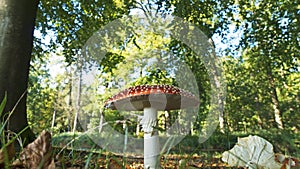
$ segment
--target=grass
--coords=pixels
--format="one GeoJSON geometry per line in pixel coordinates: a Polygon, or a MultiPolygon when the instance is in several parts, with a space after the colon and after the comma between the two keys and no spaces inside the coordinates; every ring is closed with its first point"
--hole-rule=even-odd
{"type": "MultiPolygon", "coordinates": [[[[69,162],[64,164],[67,166],[72,165],[78,165],[78,163],[83,163],[82,157],[86,157],[85,158],[85,166],[101,167],[106,163],[106,167],[105,168],[109,166],[112,161],[123,167],[130,165],[136,165],[143,166],[143,156],[135,157],[134,155],[125,158],[121,155],[114,154],[107,152],[97,145],[93,143],[87,135],[79,133],[75,133],[75,136],[81,139],[73,139],[74,137],[73,133],[63,133],[53,137],[53,144],[57,151],[61,151],[61,146],[64,144],[68,144],[71,146],[64,149],[63,156],[70,158],[69,162]],[[102,161],[102,165],[95,166],[95,157],[101,161],[102,161]],[[82,158],[78,160],[77,156],[82,158]],[[83,145],[86,148],[82,148],[83,145]],[[70,142],[72,142],[72,147],[71,145],[70,142]]],[[[198,151],[199,146],[195,149],[198,153],[198,154],[186,151],[186,147],[190,150],[194,148],[194,146],[197,146],[197,137],[189,137],[184,139],[181,143],[176,146],[172,148],[167,148],[166,153],[161,156],[161,165],[165,168],[170,168],[175,165],[179,166],[179,165],[183,168],[191,161],[195,158],[203,160],[202,163],[207,162],[206,166],[212,163],[202,159],[208,158],[216,160],[211,154],[215,154],[208,151],[199,153],[198,151]],[[187,146],[185,145],[192,145],[193,147],[187,146]]],[[[218,163],[221,163],[219,159],[218,163]]]]}
{"type": "MultiPolygon", "coordinates": [[[[165,168],[173,168],[170,166],[182,166],[178,168],[186,168],[186,165],[197,165],[205,168],[221,166],[226,168],[226,165],[220,160],[222,152],[231,149],[237,141],[237,137],[244,137],[250,135],[258,135],[270,141],[274,146],[275,152],[281,153],[298,158],[300,157],[300,146],[297,140],[300,140],[299,135],[283,130],[261,130],[254,133],[246,133],[236,132],[228,134],[225,134],[217,132],[212,135],[207,141],[202,144],[198,144],[198,136],[186,136],[180,143],[170,149],[167,144],[165,147],[166,151],[161,157],[161,165],[165,168]]],[[[134,155],[131,157],[124,157],[120,155],[107,152],[97,145],[86,135],[81,133],[75,133],[75,135],[78,139],[73,140],[72,145],[73,147],[66,149],[67,154],[73,154],[69,158],[73,158],[73,165],[76,165],[81,160],[86,168],[93,167],[93,168],[102,167],[107,168],[111,163],[115,163],[124,168],[129,165],[138,164],[142,165],[144,160],[140,157],[135,158],[134,155]],[[82,160],[83,155],[84,153],[85,160],[82,160]],[[98,159],[98,162],[95,163],[95,159],[98,159]],[[81,156],[80,160],[76,157],[81,156]]],[[[53,137],[53,145],[60,149],[61,144],[69,143],[74,137],[73,133],[63,133],[53,137]]],[[[168,144],[171,144],[171,140],[168,144]]]]}
{"type": "MultiPolygon", "coordinates": [[[[54,153],[57,166],[63,168],[77,167],[82,168],[112,168],[112,166],[119,168],[126,168],[134,166],[137,168],[143,168],[143,158],[140,156],[138,157],[134,155],[127,157],[117,154],[113,154],[104,150],[93,142],[88,136],[87,134],[78,132],[76,133],[63,133],[53,136],[52,143],[54,147],[54,153]]],[[[221,153],[233,147],[237,141],[237,137],[242,137],[250,135],[246,133],[234,133],[229,135],[215,132],[208,140],[202,144],[198,144],[198,136],[187,136],[177,145],[171,148],[167,145],[171,145],[172,139],[164,148],[166,149],[165,153],[160,156],[162,168],[174,168],[175,165],[179,168],[228,168],[221,160],[221,153]]],[[[281,130],[281,132],[275,131],[279,135],[274,135],[274,131],[261,131],[256,134],[262,136],[273,143],[276,151],[299,158],[299,145],[297,142],[299,135],[294,135],[286,131],[281,130]],[[279,137],[285,137],[282,139],[279,137]]],[[[5,163],[9,165],[9,160],[5,163]]]]}
{"type": "MultiPolygon", "coordinates": [[[[112,166],[119,168],[123,168],[135,166],[135,168],[143,168],[143,157],[133,155],[129,157],[125,157],[119,154],[113,154],[104,150],[91,140],[86,133],[76,132],[78,133],[63,133],[53,136],[52,143],[54,147],[54,155],[57,166],[61,168],[68,168],[72,167],[85,168],[112,168],[112,166]]],[[[163,147],[166,149],[165,153],[160,156],[162,168],[174,168],[175,165],[179,168],[228,168],[221,160],[221,153],[233,147],[237,141],[237,137],[242,137],[250,135],[246,133],[237,133],[225,134],[216,132],[205,142],[201,144],[198,144],[198,136],[186,136],[180,143],[173,147],[169,147],[172,143],[172,139],[163,147]]],[[[294,135],[286,131],[281,130],[275,132],[279,135],[274,135],[274,131],[261,131],[256,134],[268,139],[274,146],[276,151],[299,158],[299,145],[296,140],[299,140],[299,135],[294,135]],[[281,137],[285,137],[282,140],[281,137]]],[[[9,160],[7,160],[5,164],[9,165],[9,160]]],[[[250,133],[254,135],[256,133],[250,133]]]]}
{"type": "Polygon", "coordinates": [[[10,131],[7,131],[5,128],[8,123],[8,121],[10,117],[14,111],[16,107],[20,101],[23,97],[25,93],[23,93],[23,94],[19,100],[17,102],[13,108],[10,112],[4,113],[4,109],[7,101],[7,95],[6,93],[1,103],[0,104],[0,117],[4,119],[1,119],[0,122],[0,141],[1,145],[0,156],[0,167],[3,168],[8,169],[12,159],[13,159],[16,153],[15,150],[15,145],[16,139],[18,142],[20,147],[22,148],[23,144],[19,137],[21,133],[28,129],[28,127],[26,127],[18,133],[14,133],[10,131]]]}
{"type": "MultiPolygon", "coordinates": [[[[164,147],[165,153],[160,156],[161,164],[164,168],[171,168],[175,166],[179,168],[187,168],[187,166],[194,166],[194,168],[214,168],[219,167],[226,168],[226,165],[220,161],[222,152],[231,149],[237,141],[237,137],[244,137],[251,134],[260,136],[266,139],[274,145],[274,151],[280,153],[300,158],[300,134],[288,131],[288,130],[271,129],[267,130],[261,130],[247,133],[243,132],[235,132],[224,134],[225,133],[216,132],[205,142],[201,144],[198,144],[198,136],[186,136],[180,143],[173,147],[168,146],[173,144],[171,138],[164,147]]],[[[76,167],[77,166],[81,168],[109,168],[113,165],[118,168],[125,168],[131,166],[139,166],[136,168],[143,168],[143,158],[135,156],[134,154],[130,157],[124,157],[124,156],[107,152],[97,145],[93,141],[87,134],[78,132],[79,133],[62,133],[53,136],[52,143],[54,150],[54,154],[58,165],[62,168],[76,167]]],[[[14,134],[12,138],[7,139],[4,129],[4,127],[8,120],[1,122],[0,135],[2,146],[1,151],[3,155],[3,161],[5,168],[9,168],[10,162],[9,146],[20,134],[14,134]]],[[[6,96],[0,105],[0,116],[3,111],[6,103],[6,96]]],[[[11,113],[7,113],[9,118],[11,113]]],[[[130,147],[130,143],[128,143],[127,147],[130,147]]]]}

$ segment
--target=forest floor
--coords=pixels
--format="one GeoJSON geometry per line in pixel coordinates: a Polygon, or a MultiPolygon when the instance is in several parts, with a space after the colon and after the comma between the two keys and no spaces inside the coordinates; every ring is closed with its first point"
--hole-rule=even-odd
{"type": "MultiPolygon", "coordinates": [[[[106,168],[111,169],[132,169],[143,168],[143,156],[132,154],[125,157],[123,155],[110,153],[103,150],[98,146],[89,138],[84,135],[76,134],[76,136],[65,133],[53,138],[54,154],[56,154],[55,160],[56,168],[65,168],[69,169],[82,168],[97,168],[102,169],[106,168]],[[79,138],[71,142],[72,138],[79,138]],[[65,145],[68,145],[66,149],[65,145]]],[[[220,134],[216,134],[204,143],[200,144],[198,142],[198,137],[188,136],[175,146],[167,153],[162,154],[160,157],[160,164],[161,168],[172,169],[183,169],[204,168],[217,169],[234,168],[229,166],[220,159],[223,152],[233,147],[237,141],[237,136],[223,136],[220,134]]],[[[277,149],[281,148],[282,140],[279,144],[274,144],[277,149]]],[[[296,155],[300,155],[298,151],[294,151],[296,155]]],[[[299,147],[296,144],[295,150],[299,147]]],[[[288,139],[289,143],[292,139],[288,139]]],[[[237,168],[244,168],[242,167],[234,167],[237,168]]],[[[282,145],[288,145],[287,143],[282,145]]]]}
{"type": "MultiPolygon", "coordinates": [[[[53,141],[54,148],[54,152],[57,156],[55,158],[55,163],[57,168],[66,168],[70,169],[77,168],[91,168],[126,169],[137,169],[144,168],[143,157],[141,154],[128,154],[125,156],[118,154],[111,153],[101,149],[101,147],[94,144],[89,138],[84,136],[77,140],[76,138],[72,143],[72,136],[65,134],[67,135],[60,135],[59,137],[55,137],[53,141]]],[[[192,139],[188,139],[182,143],[175,146],[167,153],[162,154],[160,157],[160,164],[161,168],[172,169],[201,168],[207,168],[218,169],[231,168],[221,160],[221,154],[223,151],[223,149],[212,147],[206,147],[196,148],[197,142],[199,140],[192,139]]]]}
{"type": "MultiPolygon", "coordinates": [[[[101,153],[103,154],[88,152],[89,151],[64,150],[64,153],[57,157],[55,162],[56,168],[79,169],[84,168],[115,169],[123,169],[121,168],[130,169],[143,169],[143,157],[139,156],[131,156],[123,157],[123,156],[110,153],[101,153]]],[[[233,168],[222,162],[220,157],[217,152],[213,155],[208,156],[205,152],[203,155],[178,154],[172,154],[164,155],[160,157],[160,164],[161,168],[170,169],[186,169],[203,168],[218,169],[233,168]]]]}
{"type": "MultiPolygon", "coordinates": [[[[142,155],[132,154],[128,154],[125,156],[121,154],[114,154],[110,152],[107,152],[98,147],[78,149],[74,148],[73,144],[62,146],[52,146],[47,133],[44,133],[22,150],[18,155],[16,154],[17,159],[13,159],[14,154],[13,143],[9,144],[6,148],[7,151],[1,148],[0,155],[0,168],[17,169],[31,168],[33,169],[37,168],[58,169],[131,169],[144,169],[144,160],[142,155]],[[6,156],[12,163],[6,161],[6,156]],[[3,153],[7,152],[7,154],[3,153]]],[[[221,160],[221,152],[205,151],[199,154],[193,153],[179,153],[171,152],[165,153],[159,156],[160,162],[160,167],[163,169],[184,169],[207,168],[214,169],[237,168],[243,168],[241,167],[230,167],[221,160]]],[[[87,145],[81,144],[85,147],[87,145]]]]}
{"type": "MultiPolygon", "coordinates": [[[[8,168],[14,169],[25,168],[40,168],[42,165],[48,169],[87,169],[91,168],[96,169],[136,169],[143,168],[143,156],[140,154],[117,154],[107,151],[96,144],[88,137],[79,133],[74,134],[65,133],[52,137],[50,133],[44,130],[35,141],[26,146],[13,162],[11,165],[7,159],[12,160],[15,155],[11,153],[13,149],[13,142],[7,145],[4,150],[3,147],[0,152],[0,168],[3,166],[9,166],[8,168]]],[[[231,148],[236,142],[236,138],[222,137],[217,136],[209,138],[205,143],[199,144],[197,137],[192,136],[188,136],[182,140],[179,144],[172,146],[168,144],[169,148],[167,151],[159,156],[161,168],[170,169],[184,169],[207,168],[214,169],[237,168],[244,168],[242,167],[231,167],[222,161],[221,157],[223,152],[231,148]]],[[[300,169],[300,165],[299,160],[295,158],[288,158],[284,157],[282,162],[285,166],[286,159],[290,166],[296,165],[296,169],[300,169]],[[290,164],[291,159],[293,163],[290,164]]],[[[298,141],[295,147],[295,149],[298,149],[298,141]]],[[[293,151],[298,155],[299,155],[299,151],[293,151]]],[[[279,148],[281,146],[275,146],[279,148]]]]}

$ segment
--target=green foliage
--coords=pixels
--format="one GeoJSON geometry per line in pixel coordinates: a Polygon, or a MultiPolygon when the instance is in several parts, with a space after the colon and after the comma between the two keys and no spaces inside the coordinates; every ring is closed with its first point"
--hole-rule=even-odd
{"type": "Polygon", "coordinates": [[[4,110],[7,100],[7,96],[6,94],[2,101],[0,105],[0,116],[2,116],[4,110]]]}
{"type": "Polygon", "coordinates": [[[112,52],[107,52],[105,56],[101,62],[101,64],[103,67],[103,73],[109,73],[113,72],[113,70],[117,68],[117,65],[123,61],[125,59],[124,56],[122,56],[112,52]]]}
{"type": "MultiPolygon", "coordinates": [[[[109,22],[128,14],[134,6],[144,11],[155,10],[156,14],[163,16],[170,14],[175,15],[195,24],[210,38],[216,35],[222,37],[222,42],[228,45],[227,51],[228,56],[221,56],[227,85],[227,96],[224,114],[228,135],[217,131],[202,147],[227,148],[236,142],[236,137],[254,133],[269,137],[276,144],[280,145],[279,134],[283,135],[285,144],[289,145],[288,152],[296,152],[297,146],[295,141],[299,138],[300,86],[300,76],[299,72],[300,58],[299,35],[300,29],[299,18],[299,6],[297,1],[220,1],[216,0],[191,2],[186,0],[180,1],[158,0],[140,3],[133,1],[97,1],[65,0],[49,2],[42,0],[37,20],[37,28],[45,35],[50,32],[55,36],[48,45],[50,51],[55,51],[58,47],[62,47],[62,52],[70,66],[68,72],[55,79],[50,79],[48,71],[45,67],[47,57],[43,54],[45,48],[36,46],[34,54],[43,60],[35,59],[29,78],[28,117],[36,133],[44,128],[50,128],[53,112],[57,111],[56,132],[70,130],[75,112],[75,96],[72,87],[72,78],[79,67],[74,64],[81,51],[82,46],[91,35],[109,22]],[[227,36],[234,28],[234,33],[242,33],[242,39],[237,39],[239,45],[228,44],[227,36]],[[274,106],[279,110],[279,114],[283,122],[285,130],[277,130],[274,106]],[[59,85],[52,87],[50,81],[59,85]]],[[[201,130],[210,107],[210,99],[211,83],[209,77],[209,72],[200,57],[191,50],[186,44],[152,31],[157,27],[145,27],[137,29],[133,23],[125,22],[132,32],[127,39],[105,46],[107,53],[99,65],[99,71],[95,79],[90,86],[83,85],[81,96],[81,114],[84,121],[83,127],[90,128],[98,126],[100,121],[99,114],[103,114],[106,121],[119,131],[124,133],[123,124],[114,122],[128,118],[129,133],[135,136],[136,117],[122,112],[107,110],[103,110],[103,105],[106,100],[121,89],[131,86],[143,84],[167,84],[179,86],[178,81],[186,78],[176,79],[174,75],[178,65],[186,64],[195,76],[201,103],[196,123],[192,125],[195,131],[201,130]],[[170,52],[177,64],[167,62],[170,52]]],[[[182,143],[186,146],[196,144],[194,138],[188,138],[182,143]]],[[[169,117],[169,122],[174,121],[178,113],[169,117]]],[[[36,45],[40,44],[41,36],[36,38],[36,45]]],[[[187,88],[192,85],[187,81],[183,86],[187,88]]],[[[123,30],[117,33],[123,34],[123,30]]],[[[161,113],[162,118],[166,115],[161,113]]],[[[282,146],[279,150],[284,151],[282,146]]]]}
{"type": "MultiPolygon", "coordinates": [[[[228,123],[230,127],[233,124],[241,124],[241,126],[235,125],[237,127],[232,130],[250,128],[254,130],[258,128],[272,128],[278,126],[279,117],[286,128],[299,128],[298,124],[293,123],[291,119],[298,118],[294,113],[294,117],[289,111],[299,110],[297,106],[291,106],[299,104],[295,94],[300,91],[292,86],[297,86],[297,82],[290,86],[290,82],[291,77],[298,76],[299,72],[299,39],[299,7],[296,1],[280,1],[276,2],[270,1],[260,1],[256,2],[248,1],[238,1],[233,6],[235,9],[234,22],[231,23],[235,26],[235,31],[240,31],[243,35],[238,47],[242,52],[242,56],[236,56],[235,59],[228,57],[224,59],[225,68],[228,73],[226,73],[228,85],[228,93],[226,111],[228,114],[228,123]]],[[[235,50],[238,48],[230,48],[235,50]]]]}
{"type": "MultiPolygon", "coordinates": [[[[227,104],[225,108],[225,113],[227,113],[227,122],[230,128],[235,131],[248,129],[255,130],[261,128],[271,128],[275,127],[274,123],[273,106],[270,93],[268,89],[271,87],[267,77],[262,71],[258,71],[248,60],[240,61],[238,59],[227,57],[224,61],[227,83],[227,104]]],[[[293,87],[290,88],[285,85],[278,85],[277,90],[282,92],[278,92],[279,99],[281,104],[281,108],[284,119],[287,128],[299,128],[298,124],[294,123],[294,119],[299,117],[288,112],[299,109],[296,103],[298,101],[296,97],[299,90],[293,87]],[[293,125],[289,124],[293,123],[293,125]]],[[[297,76],[297,72],[290,74],[289,78],[297,76]]],[[[283,83],[291,83],[289,80],[283,83]]]]}
{"type": "Polygon", "coordinates": [[[55,146],[59,146],[61,147],[68,146],[64,148],[70,148],[71,146],[75,149],[85,149],[83,148],[89,149],[96,145],[95,144],[91,139],[92,138],[89,138],[87,134],[81,133],[66,132],[64,133],[54,135],[53,139],[52,140],[52,144],[55,146]],[[70,144],[71,143],[73,144],[70,144]]]}
{"type": "MultiPolygon", "coordinates": [[[[65,57],[67,62],[70,63],[76,60],[76,56],[79,52],[87,40],[90,36],[104,25],[113,20],[121,17],[125,14],[128,14],[129,9],[133,7],[133,1],[105,0],[100,0],[102,1],[94,0],[89,1],[83,0],[62,0],[50,2],[46,0],[41,0],[39,6],[39,10],[37,16],[37,29],[40,30],[43,35],[45,35],[50,32],[54,33],[56,38],[51,38],[49,44],[45,44],[51,51],[55,51],[58,47],[62,47],[62,52],[65,57]]],[[[35,44],[39,44],[38,42],[35,44]]]]}
{"type": "Polygon", "coordinates": [[[299,144],[298,140],[300,136],[288,130],[280,130],[273,128],[274,129],[262,130],[258,130],[251,132],[247,133],[239,132],[223,133],[216,131],[205,143],[201,144],[198,143],[198,136],[188,136],[183,139],[179,144],[172,149],[172,152],[175,153],[182,151],[186,153],[193,153],[214,152],[222,152],[231,149],[237,142],[238,137],[246,137],[250,135],[257,135],[262,137],[268,140],[274,147],[274,151],[277,153],[281,153],[296,157],[300,157],[299,144]],[[277,135],[273,134],[277,132],[277,135]]]}
{"type": "Polygon", "coordinates": [[[198,26],[199,29],[205,33],[207,37],[211,38],[215,32],[221,35],[224,33],[220,31],[228,29],[228,25],[230,22],[232,13],[231,13],[233,10],[231,6],[232,5],[234,1],[229,0],[225,1],[214,0],[202,1],[196,1],[191,3],[191,2],[187,0],[181,0],[183,1],[176,0],[178,1],[171,1],[172,5],[174,5],[175,9],[174,10],[174,15],[178,16],[198,26]]]}
{"type": "Polygon", "coordinates": [[[154,70],[148,70],[146,75],[142,77],[140,77],[134,82],[129,86],[134,86],[147,84],[151,85],[158,84],[165,84],[176,86],[178,86],[178,84],[176,84],[176,82],[174,78],[170,78],[170,75],[165,71],[159,70],[161,69],[158,69],[154,70]]]}
{"type": "Polygon", "coordinates": [[[300,134],[295,134],[294,131],[290,130],[279,130],[275,128],[271,128],[273,129],[264,130],[260,130],[253,132],[260,136],[265,138],[271,142],[274,147],[274,151],[277,152],[289,155],[291,156],[300,157],[300,147],[299,142],[300,134]]]}
{"type": "Polygon", "coordinates": [[[299,100],[300,96],[300,74],[299,72],[295,72],[290,74],[285,82],[284,86],[280,89],[279,94],[279,99],[280,99],[282,103],[282,107],[283,119],[286,125],[286,128],[292,130],[290,131],[294,131],[299,130],[300,126],[299,122],[300,118],[298,114],[299,114],[300,110],[299,100]]]}
{"type": "MultiPolygon", "coordinates": [[[[7,121],[1,120],[0,127],[1,125],[0,132],[1,149],[1,154],[3,159],[2,159],[5,165],[6,166],[9,166],[9,156],[8,149],[7,149],[9,144],[11,144],[11,141],[10,143],[8,139],[7,141],[7,133],[5,133],[5,129],[4,128],[6,125],[7,121]]],[[[0,109],[0,116],[2,117],[4,113],[4,111],[3,113],[7,100],[7,96],[5,93],[5,95],[2,101],[1,100],[0,109]]],[[[5,167],[7,168],[9,167],[7,167],[5,167]]]]}
{"type": "Polygon", "coordinates": [[[20,135],[29,128],[28,127],[28,126],[23,129],[18,133],[15,133],[5,128],[7,126],[9,119],[14,111],[13,109],[11,112],[4,112],[4,109],[6,105],[7,101],[7,94],[5,94],[3,99],[1,103],[0,104],[0,115],[2,119],[4,115],[6,119],[5,120],[1,120],[0,125],[0,140],[1,150],[0,148],[1,156],[1,166],[8,169],[11,163],[11,161],[15,155],[15,146],[16,140],[18,140],[21,148],[26,140],[22,142],[20,135]]]}
{"type": "MultiPolygon", "coordinates": [[[[199,130],[203,125],[203,119],[205,119],[209,110],[211,85],[207,70],[201,59],[201,56],[200,56],[196,54],[185,44],[176,40],[172,40],[168,45],[168,46],[174,55],[175,57],[180,59],[188,66],[195,77],[198,89],[199,97],[201,101],[201,103],[199,107],[199,111],[196,122],[194,125],[194,130],[199,130]]],[[[183,76],[183,82],[186,77],[183,76]]],[[[194,86],[187,88],[190,89],[194,86]]],[[[189,86],[189,83],[185,84],[189,86]]]]}
{"type": "MultiPolygon", "coordinates": [[[[36,22],[36,28],[43,36],[35,37],[33,54],[34,58],[29,78],[29,87],[27,103],[28,116],[31,126],[35,132],[39,132],[45,128],[50,128],[54,111],[56,114],[55,124],[53,130],[58,131],[63,131],[70,130],[72,125],[74,112],[74,98],[71,87],[73,85],[71,78],[65,76],[72,76],[73,71],[68,75],[63,75],[57,79],[51,79],[46,67],[47,61],[47,53],[52,52],[56,53],[58,49],[61,50],[61,54],[65,56],[65,60],[70,64],[75,61],[81,49],[91,35],[96,31],[109,22],[121,17],[129,12],[133,5],[131,1],[124,2],[119,0],[111,1],[88,1],[80,0],[64,1],[66,0],[52,2],[41,0],[39,6],[36,22]]],[[[120,58],[114,56],[118,55],[111,55],[103,65],[107,69],[119,62],[120,58]],[[116,60],[113,62],[109,61],[116,60]]]]}
{"type": "Polygon", "coordinates": [[[39,133],[43,130],[47,128],[51,128],[52,116],[55,108],[56,90],[50,87],[51,83],[51,80],[48,68],[46,67],[47,63],[44,63],[40,61],[36,61],[31,63],[31,70],[29,76],[29,87],[27,101],[27,115],[29,122],[29,124],[35,133],[39,133]]]}

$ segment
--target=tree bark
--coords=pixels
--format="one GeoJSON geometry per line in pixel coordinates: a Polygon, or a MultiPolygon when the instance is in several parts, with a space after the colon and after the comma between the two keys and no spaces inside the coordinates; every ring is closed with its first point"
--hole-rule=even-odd
{"type": "Polygon", "coordinates": [[[273,105],[275,121],[277,126],[279,129],[283,129],[284,128],[283,123],[281,116],[280,103],[278,98],[278,94],[277,94],[275,81],[274,76],[272,70],[273,70],[271,65],[271,61],[268,57],[266,71],[269,82],[270,88],[271,100],[273,105]]]}
{"type": "Polygon", "coordinates": [[[268,73],[271,89],[271,94],[273,106],[274,111],[275,123],[276,121],[277,126],[279,129],[283,129],[284,128],[281,116],[280,104],[277,93],[274,79],[272,72],[271,71],[269,72],[268,73]]]}
{"type": "MultiPolygon", "coordinates": [[[[18,133],[28,126],[26,110],[26,95],[30,62],[33,43],[33,33],[38,5],[39,0],[1,0],[0,3],[0,75],[0,99],[4,98],[5,93],[7,93],[7,102],[4,113],[11,111],[15,108],[10,117],[6,129],[18,133]],[[18,99],[20,100],[17,106],[18,99]]],[[[24,139],[28,139],[22,141],[31,141],[34,139],[34,135],[28,127],[20,136],[24,139]]]]}
{"type": "Polygon", "coordinates": [[[78,68],[79,70],[78,85],[77,92],[76,107],[76,111],[74,119],[73,129],[73,133],[75,133],[77,125],[79,114],[81,110],[81,96],[82,80],[82,71],[81,64],[78,68]]]}
{"type": "Polygon", "coordinates": [[[73,83],[73,70],[71,65],[68,70],[67,66],[66,68],[66,72],[68,72],[69,84],[68,98],[67,109],[67,114],[68,118],[67,116],[68,121],[67,126],[68,124],[68,131],[73,131],[72,128],[72,114],[73,110],[72,103],[73,105],[72,100],[73,94],[72,96],[73,85],[72,87],[73,83]]]}

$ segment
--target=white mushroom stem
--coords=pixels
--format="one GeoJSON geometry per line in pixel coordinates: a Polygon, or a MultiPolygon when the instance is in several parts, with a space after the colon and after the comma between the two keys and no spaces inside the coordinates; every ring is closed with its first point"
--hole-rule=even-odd
{"type": "Polygon", "coordinates": [[[157,125],[157,110],[153,108],[144,108],[144,116],[142,120],[141,121],[142,128],[144,132],[144,168],[149,169],[147,168],[153,169],[158,168],[159,164],[159,162],[158,158],[160,150],[159,143],[159,139],[157,131],[156,132],[155,128],[157,125]]]}
{"type": "Polygon", "coordinates": [[[138,111],[144,110],[144,115],[141,121],[142,128],[144,132],[144,162],[145,168],[151,168],[149,169],[159,168],[159,161],[158,157],[160,153],[159,140],[157,129],[157,110],[175,110],[184,108],[197,106],[199,104],[199,100],[196,96],[191,93],[179,88],[173,86],[167,85],[142,85],[138,86],[130,87],[122,91],[108,99],[105,103],[105,107],[115,110],[138,111]]]}

